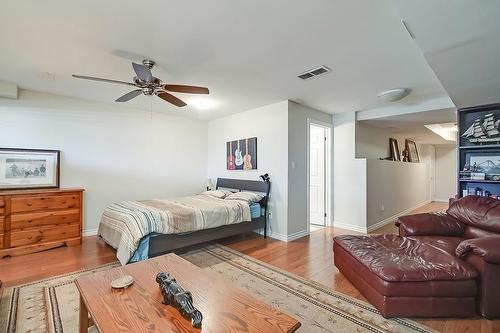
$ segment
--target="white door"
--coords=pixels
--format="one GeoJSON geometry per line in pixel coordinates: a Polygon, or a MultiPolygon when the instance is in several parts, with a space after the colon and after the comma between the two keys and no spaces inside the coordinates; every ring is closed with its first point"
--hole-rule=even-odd
{"type": "Polygon", "coordinates": [[[326,216],[326,202],[325,197],[326,193],[325,189],[326,165],[326,160],[325,156],[326,150],[326,128],[311,124],[310,127],[310,164],[309,168],[310,172],[309,187],[310,224],[325,226],[326,216]]]}

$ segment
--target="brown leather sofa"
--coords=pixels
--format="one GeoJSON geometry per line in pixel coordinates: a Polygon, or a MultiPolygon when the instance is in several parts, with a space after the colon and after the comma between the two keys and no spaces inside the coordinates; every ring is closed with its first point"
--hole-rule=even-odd
{"type": "Polygon", "coordinates": [[[445,213],[431,213],[411,215],[400,217],[395,223],[399,228],[399,235],[339,236],[334,238],[334,263],[339,269],[381,313],[385,317],[464,317],[473,316],[477,313],[489,319],[500,318],[500,227],[500,200],[476,196],[467,196],[453,203],[445,213]]]}

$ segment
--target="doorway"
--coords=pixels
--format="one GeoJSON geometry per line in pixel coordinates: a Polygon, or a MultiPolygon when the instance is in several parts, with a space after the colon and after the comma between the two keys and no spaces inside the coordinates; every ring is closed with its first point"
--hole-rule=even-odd
{"type": "Polygon", "coordinates": [[[329,211],[329,203],[330,188],[329,184],[330,174],[330,126],[311,122],[309,124],[309,158],[308,167],[309,171],[308,188],[308,218],[309,230],[312,231],[322,228],[328,225],[329,211]]]}

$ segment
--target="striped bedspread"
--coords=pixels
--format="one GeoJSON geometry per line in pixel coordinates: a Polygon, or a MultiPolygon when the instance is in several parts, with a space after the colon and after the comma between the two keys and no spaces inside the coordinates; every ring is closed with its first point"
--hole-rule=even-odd
{"type": "Polygon", "coordinates": [[[117,250],[117,257],[122,265],[128,263],[143,237],[152,233],[167,234],[175,234],[207,229],[229,224],[233,224],[251,220],[249,204],[244,201],[219,199],[209,195],[199,195],[173,199],[129,201],[111,204],[105,210],[102,216],[98,233],[106,242],[117,250]]]}

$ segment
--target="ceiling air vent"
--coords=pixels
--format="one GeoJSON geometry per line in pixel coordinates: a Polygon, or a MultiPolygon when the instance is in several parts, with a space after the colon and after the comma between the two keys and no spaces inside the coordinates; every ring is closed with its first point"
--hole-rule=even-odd
{"type": "Polygon", "coordinates": [[[323,75],[331,71],[331,69],[325,66],[319,66],[321,67],[314,68],[303,73],[299,75],[298,74],[298,78],[305,80],[307,80],[313,78],[317,76],[323,75]]]}

